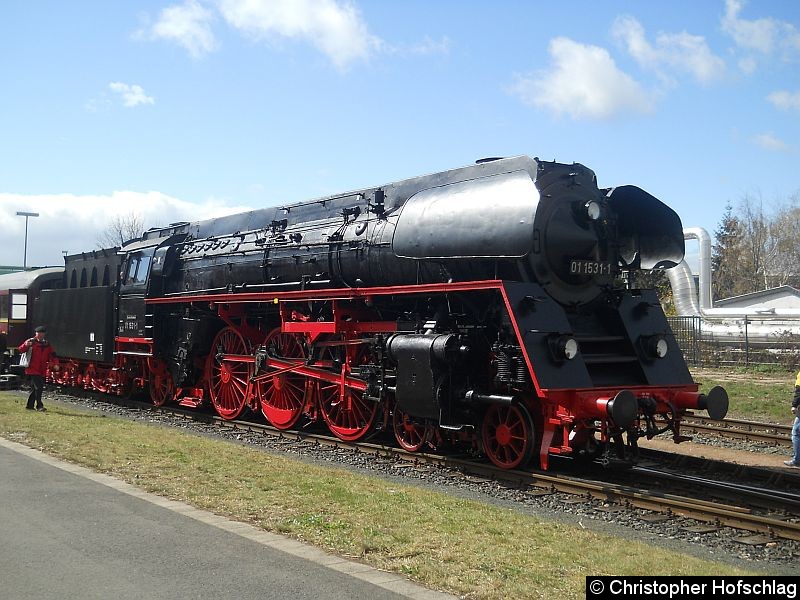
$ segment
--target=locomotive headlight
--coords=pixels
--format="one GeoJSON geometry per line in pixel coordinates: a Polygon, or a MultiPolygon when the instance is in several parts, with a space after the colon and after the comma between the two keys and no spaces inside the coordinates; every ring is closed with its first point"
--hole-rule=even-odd
{"type": "Polygon", "coordinates": [[[601,207],[599,203],[593,200],[587,202],[584,206],[585,212],[586,210],[586,215],[590,220],[595,221],[599,219],[601,215],[601,207]]]}
{"type": "Polygon", "coordinates": [[[562,349],[564,357],[569,360],[573,359],[578,353],[579,348],[577,340],[573,338],[567,338],[562,341],[563,345],[562,349]]]}
{"type": "Polygon", "coordinates": [[[576,357],[579,351],[579,346],[577,341],[575,338],[565,335],[561,335],[551,341],[551,349],[557,361],[570,360],[576,357]]]}
{"type": "Polygon", "coordinates": [[[668,352],[668,344],[666,339],[660,335],[656,335],[650,337],[647,341],[646,346],[647,352],[652,356],[656,358],[664,358],[668,352]]]}

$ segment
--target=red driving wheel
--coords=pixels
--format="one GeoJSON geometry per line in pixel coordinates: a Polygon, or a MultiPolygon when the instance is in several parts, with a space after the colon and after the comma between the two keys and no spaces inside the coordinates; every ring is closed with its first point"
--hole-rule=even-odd
{"type": "Polygon", "coordinates": [[[209,392],[212,403],[217,412],[223,419],[230,420],[239,417],[247,405],[249,393],[249,383],[252,370],[252,363],[225,357],[250,354],[248,345],[241,334],[235,329],[231,327],[225,327],[217,334],[212,345],[206,364],[206,371],[209,384],[209,392]]]}
{"type": "MultiPolygon", "coordinates": [[[[274,375],[269,376],[269,370],[265,373],[267,377],[258,381],[257,390],[261,411],[269,423],[281,430],[288,429],[294,426],[302,415],[305,403],[308,381],[306,377],[299,374],[277,370],[274,375]]],[[[270,357],[290,359],[305,359],[305,352],[298,336],[288,333],[283,333],[280,328],[276,328],[265,338],[264,345],[270,357]]],[[[263,377],[263,373],[258,376],[263,377]]]]}
{"type": "Polygon", "coordinates": [[[362,392],[345,386],[343,394],[340,385],[321,381],[318,386],[320,410],[325,421],[332,433],[339,438],[346,441],[356,441],[362,439],[370,432],[379,408],[379,403],[365,399],[362,392]]]}
{"type": "Polygon", "coordinates": [[[149,379],[149,391],[151,400],[154,405],[160,407],[173,398],[175,391],[175,386],[172,376],[168,370],[163,367],[156,372],[151,373],[149,379]]]}
{"type": "Polygon", "coordinates": [[[410,414],[395,408],[393,415],[393,428],[396,440],[401,447],[409,452],[416,452],[420,450],[430,438],[430,429],[417,421],[410,414]]]}
{"type": "Polygon", "coordinates": [[[526,408],[520,404],[493,404],[487,411],[484,417],[482,429],[482,438],[484,451],[492,463],[501,468],[511,469],[524,467],[533,455],[535,434],[531,417],[526,408]]]}

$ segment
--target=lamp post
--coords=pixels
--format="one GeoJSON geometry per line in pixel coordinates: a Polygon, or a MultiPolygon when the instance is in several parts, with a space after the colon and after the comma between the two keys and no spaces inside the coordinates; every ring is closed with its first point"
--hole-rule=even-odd
{"type": "Polygon", "coordinates": [[[23,270],[27,270],[27,245],[28,223],[28,217],[38,217],[40,213],[17,211],[16,216],[25,216],[25,230],[24,245],[23,266],[23,270]]]}

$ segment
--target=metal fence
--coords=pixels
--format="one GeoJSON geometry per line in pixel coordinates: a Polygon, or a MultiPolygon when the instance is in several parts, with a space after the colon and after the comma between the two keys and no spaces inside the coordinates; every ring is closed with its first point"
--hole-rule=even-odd
{"type": "Polygon", "coordinates": [[[776,334],[773,339],[766,341],[755,339],[748,335],[748,330],[745,324],[740,339],[717,339],[712,332],[703,330],[701,317],[667,317],[688,365],[697,367],[749,366],[772,366],[795,370],[800,366],[800,337],[790,333],[776,334]]]}

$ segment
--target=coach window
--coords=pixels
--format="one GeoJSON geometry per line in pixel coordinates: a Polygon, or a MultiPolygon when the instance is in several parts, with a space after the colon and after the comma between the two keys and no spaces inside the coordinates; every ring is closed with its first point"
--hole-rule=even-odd
{"type": "Polygon", "coordinates": [[[21,293],[15,293],[11,295],[11,305],[10,318],[18,320],[27,320],[27,294],[21,293]]]}

